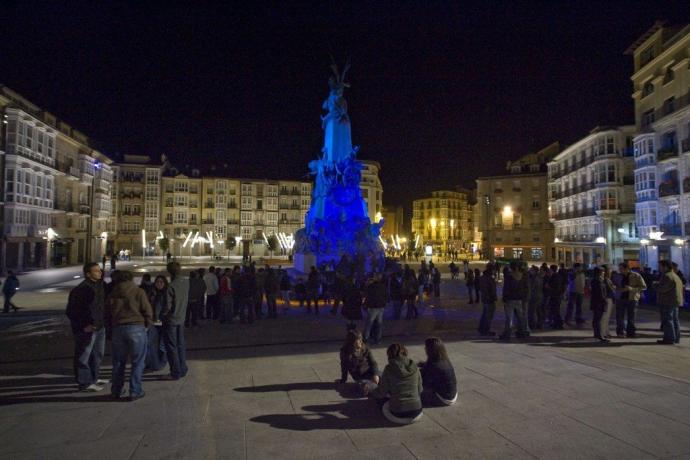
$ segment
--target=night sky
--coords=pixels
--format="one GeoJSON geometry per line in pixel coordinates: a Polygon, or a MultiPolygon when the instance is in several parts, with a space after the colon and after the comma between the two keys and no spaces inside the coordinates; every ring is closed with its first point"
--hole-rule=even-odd
{"type": "Polygon", "coordinates": [[[2,7],[2,36],[0,40],[0,82],[89,135],[105,153],[115,157],[124,154],[168,155],[177,165],[228,165],[227,173],[235,177],[304,178],[308,161],[319,153],[322,142],[319,114],[328,90],[330,52],[341,62],[351,56],[350,89],[346,94],[353,126],[353,143],[361,147],[359,157],[381,162],[385,204],[411,206],[411,201],[435,189],[473,185],[477,176],[504,173],[504,163],[557,140],[570,144],[598,125],[633,123],[631,59],[622,52],[660,17],[677,23],[690,20],[688,2],[482,2],[452,6],[444,2],[365,3],[328,2],[302,7],[271,6],[263,2],[239,2],[238,6],[208,7],[196,2],[165,8],[94,2],[99,7],[51,2],[5,1],[2,7]]]}

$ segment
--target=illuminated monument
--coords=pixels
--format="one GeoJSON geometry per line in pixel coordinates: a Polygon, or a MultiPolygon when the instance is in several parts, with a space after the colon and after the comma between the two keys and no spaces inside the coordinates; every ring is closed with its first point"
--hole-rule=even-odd
{"type": "Polygon", "coordinates": [[[306,273],[312,265],[316,266],[329,261],[336,263],[346,254],[352,261],[362,257],[368,267],[383,263],[383,251],[379,236],[383,221],[373,225],[369,220],[366,203],[361,195],[360,186],[362,163],[355,158],[359,147],[352,147],[350,120],[347,111],[347,103],[343,97],[344,89],[350,85],[345,82],[345,76],[349,67],[347,63],[341,75],[336,64],[331,64],[334,75],[329,80],[330,93],[322,108],[328,112],[321,117],[324,134],[324,144],[321,157],[309,163],[310,172],[315,178],[310,209],[305,218],[305,227],[296,233],[294,263],[296,269],[306,273]]]}

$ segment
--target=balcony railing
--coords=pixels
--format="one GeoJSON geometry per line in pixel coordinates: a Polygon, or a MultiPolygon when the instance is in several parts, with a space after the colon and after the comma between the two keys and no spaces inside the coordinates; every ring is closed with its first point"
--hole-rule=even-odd
{"type": "Polygon", "coordinates": [[[643,129],[647,128],[649,125],[673,113],[678,111],[686,106],[690,105],[690,91],[684,95],[674,100],[672,106],[665,104],[661,108],[654,110],[651,116],[643,117],[641,125],[643,129]]]}
{"type": "Polygon", "coordinates": [[[79,213],[82,214],[89,214],[90,212],[90,206],[82,204],[80,204],[79,207],[79,213]]]}
{"type": "Polygon", "coordinates": [[[552,218],[556,220],[561,220],[577,218],[582,217],[593,216],[597,214],[593,208],[585,208],[585,209],[562,213],[555,213],[552,218]]]}
{"type": "Polygon", "coordinates": [[[668,182],[662,183],[659,187],[659,191],[658,193],[659,197],[663,197],[667,196],[678,195],[680,191],[679,190],[679,186],[678,182],[672,181],[674,182],[668,182]]]}
{"type": "Polygon", "coordinates": [[[635,168],[638,169],[647,166],[652,166],[656,164],[654,160],[650,158],[643,158],[645,159],[640,159],[635,161],[635,168]]]}
{"type": "Polygon", "coordinates": [[[669,235],[678,236],[682,235],[681,229],[681,225],[679,224],[662,224],[659,226],[659,230],[665,234],[667,236],[669,235]]]}
{"type": "Polygon", "coordinates": [[[202,224],[214,224],[214,220],[212,219],[204,219],[203,221],[202,219],[202,224]]]}

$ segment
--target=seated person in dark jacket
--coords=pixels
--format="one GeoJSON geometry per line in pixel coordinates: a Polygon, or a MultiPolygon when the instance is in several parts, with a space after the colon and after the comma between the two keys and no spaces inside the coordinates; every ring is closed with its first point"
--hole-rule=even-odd
{"type": "Polygon", "coordinates": [[[358,330],[350,330],[347,334],[345,343],[340,351],[341,373],[341,378],[338,383],[345,383],[349,373],[355,381],[359,384],[364,395],[372,390],[379,381],[379,371],[378,366],[370,350],[364,343],[362,335],[358,330]]]}
{"type": "Polygon", "coordinates": [[[457,383],[454,369],[449,359],[444,345],[440,338],[433,337],[425,339],[425,349],[427,357],[427,362],[418,363],[421,371],[423,386],[422,400],[425,405],[453,405],[457,400],[457,383]]]}

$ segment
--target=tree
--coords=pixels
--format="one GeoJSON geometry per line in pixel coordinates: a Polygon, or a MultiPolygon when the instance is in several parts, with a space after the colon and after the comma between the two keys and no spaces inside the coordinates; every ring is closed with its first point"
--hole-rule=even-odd
{"type": "Polygon", "coordinates": [[[274,234],[273,234],[267,238],[268,244],[268,248],[271,253],[271,257],[273,257],[273,255],[274,251],[278,249],[279,245],[278,237],[274,234]]]}
{"type": "Polygon", "coordinates": [[[170,243],[169,239],[167,237],[163,237],[163,238],[158,239],[158,245],[160,249],[163,254],[167,253],[168,249],[169,249],[170,243]]]}
{"type": "Polygon", "coordinates": [[[228,235],[226,241],[225,240],[226,247],[228,250],[229,251],[233,250],[236,246],[236,240],[234,235],[228,235]]]}

